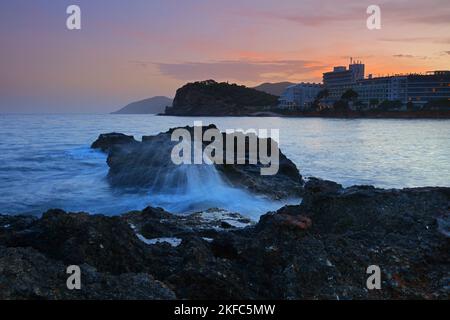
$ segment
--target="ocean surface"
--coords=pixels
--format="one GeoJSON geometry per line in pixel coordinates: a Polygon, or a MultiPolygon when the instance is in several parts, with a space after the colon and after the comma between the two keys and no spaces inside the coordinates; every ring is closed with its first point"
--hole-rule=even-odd
{"type": "MultiPolygon", "coordinates": [[[[327,119],[319,118],[238,118],[234,117],[218,118],[163,117],[150,115],[38,115],[0,114],[0,214],[40,214],[51,208],[61,208],[68,211],[81,211],[111,215],[144,208],[148,206],[159,206],[176,213],[199,211],[214,207],[240,212],[255,219],[261,214],[282,207],[286,202],[277,202],[217,183],[217,174],[193,178],[191,192],[183,195],[163,192],[151,193],[145,190],[124,190],[111,187],[106,179],[108,168],[105,154],[89,149],[90,145],[101,133],[118,132],[134,135],[139,141],[142,135],[151,135],[179,126],[193,125],[195,120],[202,120],[204,125],[214,123],[221,129],[280,129],[280,148],[298,167],[304,177],[313,176],[336,181],[346,186],[358,184],[368,184],[384,188],[395,188],[429,186],[450,186],[450,120],[327,119]]],[[[290,199],[289,203],[297,203],[299,199],[290,199]]]]}

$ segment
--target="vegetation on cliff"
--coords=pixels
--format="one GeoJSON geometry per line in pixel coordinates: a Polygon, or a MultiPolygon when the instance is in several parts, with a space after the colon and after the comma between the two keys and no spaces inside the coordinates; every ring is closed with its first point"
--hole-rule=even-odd
{"type": "Polygon", "coordinates": [[[177,90],[172,107],[166,108],[166,114],[171,115],[182,115],[195,116],[204,115],[209,116],[238,115],[242,115],[265,110],[275,107],[278,103],[278,97],[273,95],[243,86],[224,82],[220,83],[213,80],[208,80],[199,82],[189,83],[177,90]]]}

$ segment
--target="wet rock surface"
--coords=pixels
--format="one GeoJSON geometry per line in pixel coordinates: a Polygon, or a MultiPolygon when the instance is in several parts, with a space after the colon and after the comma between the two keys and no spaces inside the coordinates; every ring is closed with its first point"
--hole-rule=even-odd
{"type": "Polygon", "coordinates": [[[47,299],[59,300],[64,299],[115,299],[119,300],[130,299],[136,300],[151,299],[174,299],[175,295],[169,288],[162,283],[154,279],[151,275],[143,273],[139,274],[127,273],[116,275],[101,273],[91,266],[86,264],[80,265],[82,277],[82,285],[81,290],[68,290],[66,285],[67,277],[66,271],[67,265],[59,261],[54,260],[31,248],[6,248],[0,246],[0,299],[32,299],[36,300],[47,299]]]}
{"type": "Polygon", "coordinates": [[[91,148],[94,149],[99,149],[105,152],[109,151],[111,149],[116,146],[126,145],[131,144],[137,143],[133,136],[129,136],[121,133],[108,133],[106,134],[101,134],[93,144],[92,142],[91,148]]]}
{"type": "Polygon", "coordinates": [[[365,186],[346,188],[332,182],[311,179],[306,183],[303,203],[298,206],[289,206],[262,216],[257,224],[239,215],[216,209],[185,216],[176,216],[157,208],[149,208],[114,217],[98,216],[54,210],[47,212],[40,219],[23,216],[0,216],[0,298],[60,299],[89,298],[111,299],[115,298],[235,299],[448,299],[450,292],[450,240],[447,230],[450,219],[450,188],[426,188],[395,190],[383,190],[365,186]],[[81,265],[84,288],[78,292],[68,291],[65,287],[67,276],[64,269],[71,264],[81,265]],[[367,269],[371,264],[381,267],[381,290],[366,289],[367,269]]]}
{"type": "MultiPolygon", "coordinates": [[[[231,138],[231,134],[221,133],[223,138],[223,164],[215,164],[214,168],[207,165],[177,165],[172,162],[171,155],[173,149],[180,141],[171,141],[172,134],[177,128],[173,128],[166,132],[151,136],[142,136],[142,142],[136,141],[132,136],[116,133],[103,134],[90,146],[108,153],[107,162],[110,168],[108,177],[111,184],[116,187],[141,188],[157,193],[162,191],[182,193],[193,187],[190,182],[196,179],[221,179],[225,184],[247,190],[253,193],[265,195],[275,199],[298,198],[302,194],[304,182],[300,173],[295,164],[282,153],[276,142],[270,139],[259,138],[254,134],[235,133],[236,139],[246,139],[244,159],[245,164],[237,164],[237,147],[227,152],[235,152],[234,164],[227,164],[226,157],[227,153],[226,140],[231,138]],[[270,166],[261,162],[258,148],[253,154],[248,144],[251,138],[259,148],[268,147],[264,154],[270,155],[270,147],[273,142],[279,156],[277,164],[279,171],[273,175],[261,175],[261,169],[270,166]],[[253,155],[258,160],[254,165],[250,161],[253,155]]],[[[215,125],[201,127],[202,134],[209,129],[218,129],[215,125]]],[[[184,127],[190,134],[194,138],[194,127],[184,127]]],[[[211,143],[203,141],[201,153],[211,143]]]]}

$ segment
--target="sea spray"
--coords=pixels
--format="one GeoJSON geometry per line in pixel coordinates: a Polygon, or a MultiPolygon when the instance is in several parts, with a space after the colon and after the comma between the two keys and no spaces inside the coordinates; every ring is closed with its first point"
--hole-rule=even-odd
{"type": "MultiPolygon", "coordinates": [[[[159,136],[143,137],[142,144],[123,147],[110,153],[108,160],[109,164],[120,160],[120,166],[112,166],[109,176],[109,181],[116,190],[127,189],[134,193],[145,194],[148,198],[148,204],[152,206],[159,206],[173,213],[190,213],[211,208],[220,208],[235,212],[239,212],[253,219],[257,219],[261,214],[278,208],[286,203],[298,203],[298,199],[279,201],[275,201],[263,195],[256,195],[244,189],[238,188],[230,183],[226,177],[212,164],[203,163],[199,164],[174,164],[171,160],[170,155],[176,143],[175,141],[168,142],[159,136]],[[139,148],[137,152],[134,148],[139,148]]],[[[203,148],[198,144],[191,144],[189,155],[196,153],[195,148],[203,148]]]]}

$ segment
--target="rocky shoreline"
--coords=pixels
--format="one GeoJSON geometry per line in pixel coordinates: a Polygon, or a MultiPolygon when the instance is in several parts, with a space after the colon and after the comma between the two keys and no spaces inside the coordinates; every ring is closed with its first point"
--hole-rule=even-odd
{"type": "MultiPolygon", "coordinates": [[[[56,209],[47,211],[41,216],[0,215],[0,299],[283,299],[448,299],[450,294],[450,188],[435,187],[397,190],[385,190],[367,186],[344,187],[334,182],[311,178],[305,182],[296,166],[280,152],[280,170],[276,176],[259,176],[260,163],[216,168],[235,188],[246,188],[254,194],[263,193],[275,199],[297,195],[303,198],[299,205],[284,207],[275,212],[268,212],[256,222],[246,218],[246,212],[236,213],[215,209],[177,216],[160,208],[149,207],[141,211],[128,212],[118,216],[94,215],[87,213],[69,213],[56,209]],[[77,264],[81,270],[81,290],[68,290],[66,267],[77,264]],[[373,264],[381,268],[381,290],[368,290],[366,269],[373,264]]],[[[172,144],[170,138],[170,131],[138,140],[120,133],[102,134],[91,146],[108,154],[109,178],[113,186],[129,185],[159,187],[162,178],[164,188],[171,184],[179,189],[182,182],[188,187],[185,170],[169,179],[176,170],[168,161],[172,144]]],[[[231,197],[229,201],[240,201],[231,197]]]]}
{"type": "MultiPolygon", "coordinates": [[[[91,148],[100,150],[108,155],[107,162],[109,168],[108,181],[115,187],[136,187],[148,190],[165,188],[173,192],[190,188],[190,173],[183,169],[192,169],[193,165],[179,166],[170,161],[172,149],[180,142],[171,140],[172,133],[178,128],[173,128],[165,132],[151,136],[143,136],[141,141],[137,141],[134,137],[119,133],[108,133],[102,134],[92,143],[91,148]]],[[[222,136],[224,141],[231,138],[245,141],[244,156],[245,164],[237,164],[237,146],[233,143],[234,159],[234,164],[228,164],[226,160],[226,143],[223,144],[222,164],[214,164],[214,168],[225,182],[233,187],[245,189],[252,193],[264,195],[273,199],[300,198],[304,183],[302,176],[294,163],[278,148],[278,144],[270,138],[264,139],[257,136],[253,133],[244,134],[238,132],[233,134],[221,133],[215,125],[211,125],[201,127],[202,136],[209,129],[217,130],[222,136]],[[249,140],[253,140],[258,147],[265,146],[269,149],[273,142],[278,155],[273,161],[278,167],[277,173],[273,175],[261,175],[261,168],[269,166],[261,163],[259,152],[251,153],[249,146],[249,140]],[[249,160],[253,155],[258,161],[252,165],[249,160]]],[[[182,127],[194,136],[194,127],[182,127]]],[[[196,175],[204,177],[210,172],[196,172],[196,175]]],[[[202,141],[202,151],[207,147],[208,142],[202,141]]],[[[206,168],[197,166],[201,170],[206,168]]]]}
{"type": "Polygon", "coordinates": [[[217,209],[185,216],[174,215],[157,208],[148,208],[113,217],[51,210],[39,218],[28,216],[0,216],[0,299],[448,299],[450,292],[450,188],[425,188],[394,190],[383,190],[367,186],[343,187],[333,182],[311,178],[305,185],[303,201],[299,206],[289,206],[262,216],[257,224],[237,214],[229,213],[217,209]],[[82,272],[82,290],[69,291],[66,287],[66,267],[73,264],[80,265],[82,272]],[[382,272],[382,290],[366,290],[366,268],[370,265],[379,265],[382,272]]]}

